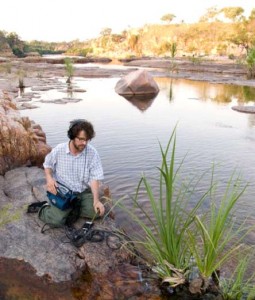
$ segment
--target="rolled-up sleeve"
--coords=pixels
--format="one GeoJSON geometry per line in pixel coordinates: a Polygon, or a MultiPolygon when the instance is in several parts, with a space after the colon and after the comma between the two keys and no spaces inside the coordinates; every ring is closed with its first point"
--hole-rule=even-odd
{"type": "Polygon", "coordinates": [[[91,182],[91,180],[103,180],[104,178],[103,169],[102,165],[101,160],[97,152],[95,152],[95,154],[91,163],[90,168],[89,178],[89,182],[91,182]]]}
{"type": "Polygon", "coordinates": [[[54,148],[51,152],[46,155],[45,160],[43,164],[44,169],[45,168],[49,168],[53,170],[53,171],[55,170],[56,160],[56,152],[54,148]]]}

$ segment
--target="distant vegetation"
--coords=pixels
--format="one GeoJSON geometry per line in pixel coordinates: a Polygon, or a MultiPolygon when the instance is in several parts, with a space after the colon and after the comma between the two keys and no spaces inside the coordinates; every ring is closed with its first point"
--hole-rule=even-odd
{"type": "Polygon", "coordinates": [[[82,56],[107,56],[113,58],[123,58],[148,56],[171,57],[172,45],[176,45],[177,56],[201,57],[210,55],[227,56],[232,59],[241,58],[245,58],[250,50],[255,47],[255,8],[251,11],[249,17],[245,17],[243,8],[239,7],[228,7],[218,10],[213,6],[200,18],[199,22],[192,24],[187,24],[183,21],[180,23],[174,23],[175,15],[168,13],[161,17],[162,24],[146,25],[142,28],[125,30],[120,34],[113,34],[111,28],[103,28],[98,38],[85,41],[74,40],[70,42],[52,43],[40,41],[32,41],[30,42],[22,41],[16,33],[7,33],[0,30],[0,53],[7,45],[16,56],[20,57],[25,56],[30,52],[36,52],[40,54],[56,54],[63,53],[82,56]]]}

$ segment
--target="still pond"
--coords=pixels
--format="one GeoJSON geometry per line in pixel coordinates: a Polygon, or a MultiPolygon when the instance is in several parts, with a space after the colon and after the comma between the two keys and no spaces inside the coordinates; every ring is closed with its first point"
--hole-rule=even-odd
{"type": "MultiPolygon", "coordinates": [[[[41,125],[46,134],[48,144],[53,147],[61,142],[67,141],[67,130],[71,119],[84,118],[93,123],[96,131],[96,136],[92,143],[97,149],[101,157],[105,173],[105,184],[109,185],[114,200],[124,197],[127,205],[131,205],[130,196],[134,194],[137,185],[142,174],[152,178],[158,175],[157,168],[161,162],[159,143],[166,145],[175,126],[177,126],[176,164],[180,163],[185,156],[182,168],[182,174],[187,177],[201,176],[203,172],[215,165],[215,175],[219,183],[219,195],[235,169],[240,172],[245,183],[250,183],[238,207],[238,218],[242,219],[244,215],[252,213],[252,220],[255,215],[255,186],[253,182],[255,178],[255,114],[244,114],[232,110],[232,105],[255,105],[255,88],[183,80],[172,80],[168,78],[154,78],[159,85],[160,91],[156,98],[149,101],[135,100],[128,100],[115,93],[114,88],[119,78],[93,79],[76,78],[72,81],[76,88],[86,89],[85,93],[73,93],[72,98],[76,97],[83,100],[76,103],[59,104],[39,102],[42,100],[51,100],[69,96],[58,89],[40,92],[41,98],[37,98],[32,101],[39,108],[28,110],[21,110],[21,114],[30,118],[41,125]]],[[[209,185],[210,175],[203,177],[198,187],[198,193],[209,185]]],[[[121,213],[116,220],[123,220],[121,213]]],[[[60,81],[64,83],[63,77],[60,81]]]]}

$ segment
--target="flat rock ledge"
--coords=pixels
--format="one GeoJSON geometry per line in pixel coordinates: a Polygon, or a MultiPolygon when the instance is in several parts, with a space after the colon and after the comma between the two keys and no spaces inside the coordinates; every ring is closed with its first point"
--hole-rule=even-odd
{"type": "Polygon", "coordinates": [[[233,106],[232,109],[239,112],[246,113],[254,114],[255,112],[255,106],[244,106],[240,105],[238,106],[233,106]]]}
{"type": "MultiPolygon", "coordinates": [[[[38,276],[45,276],[54,282],[70,281],[74,273],[84,268],[89,269],[92,274],[95,273],[105,274],[120,262],[128,262],[128,255],[124,249],[112,250],[107,246],[105,241],[96,243],[86,242],[83,247],[78,248],[74,247],[69,241],[65,234],[64,229],[49,229],[45,233],[41,233],[41,229],[44,224],[38,218],[36,213],[26,213],[27,205],[33,202],[47,200],[44,186],[45,182],[43,170],[37,167],[21,167],[6,172],[4,176],[0,176],[0,257],[16,259],[29,263],[35,269],[38,276]]],[[[109,229],[114,228],[114,221],[108,217],[94,225],[97,229],[103,227],[109,229]]],[[[86,221],[80,218],[80,224],[74,224],[78,227],[86,221]]]]}

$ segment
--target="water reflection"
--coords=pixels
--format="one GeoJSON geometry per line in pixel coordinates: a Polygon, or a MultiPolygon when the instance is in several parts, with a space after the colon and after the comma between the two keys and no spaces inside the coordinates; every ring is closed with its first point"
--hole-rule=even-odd
{"type": "Polygon", "coordinates": [[[251,101],[255,103],[255,88],[247,86],[241,86],[221,84],[212,84],[207,82],[193,81],[175,79],[163,78],[158,78],[157,82],[160,86],[161,89],[168,90],[169,100],[173,100],[175,90],[179,91],[180,85],[187,93],[188,91],[187,97],[190,99],[194,99],[206,101],[210,100],[220,104],[230,103],[234,101],[238,104],[246,103],[251,101]]]}
{"type": "Polygon", "coordinates": [[[73,85],[70,81],[68,84],[67,82],[67,98],[73,98],[73,85]]]}
{"type": "Polygon", "coordinates": [[[173,90],[173,79],[170,80],[169,96],[169,101],[172,101],[174,99],[173,90]]]}
{"type": "Polygon", "coordinates": [[[245,103],[243,102],[255,101],[255,89],[251,87],[245,86],[240,86],[228,85],[226,86],[222,85],[224,86],[219,86],[218,90],[217,88],[217,93],[214,98],[211,99],[213,100],[220,103],[229,103],[235,98],[238,104],[245,103]]]}
{"type": "Polygon", "coordinates": [[[141,95],[122,95],[122,97],[129,101],[131,103],[138,108],[142,112],[146,110],[150,107],[157,95],[158,94],[143,94],[141,95]]]}

